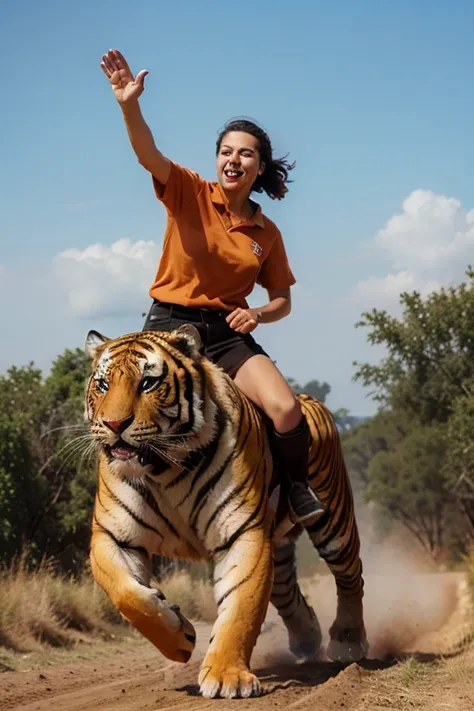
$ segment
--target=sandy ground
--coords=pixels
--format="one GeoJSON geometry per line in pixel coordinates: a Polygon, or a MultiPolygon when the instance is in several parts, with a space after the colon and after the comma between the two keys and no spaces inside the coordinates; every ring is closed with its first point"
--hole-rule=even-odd
{"type": "MultiPolygon", "coordinates": [[[[212,706],[218,709],[252,708],[264,710],[290,708],[299,711],[353,711],[391,709],[453,709],[467,711],[474,708],[474,656],[472,648],[459,644],[468,627],[466,603],[462,576],[457,574],[395,575],[368,575],[366,587],[366,619],[371,646],[370,659],[344,667],[329,662],[323,655],[317,663],[297,665],[287,649],[286,632],[274,612],[270,610],[253,657],[253,668],[261,679],[265,694],[260,698],[245,700],[207,700],[198,696],[197,673],[210,633],[210,625],[197,622],[198,645],[191,661],[185,666],[169,662],[161,657],[151,645],[140,639],[122,643],[114,654],[89,660],[75,660],[22,672],[8,671],[0,675],[0,709],[24,711],[80,711],[96,709],[115,711],[147,711],[180,708],[188,711],[212,706]],[[412,664],[401,661],[414,653],[417,661],[412,664]],[[414,690],[423,686],[423,694],[416,696],[414,690]]],[[[306,580],[302,587],[319,615],[323,630],[327,630],[333,616],[335,603],[332,578],[322,575],[306,580]]]]}

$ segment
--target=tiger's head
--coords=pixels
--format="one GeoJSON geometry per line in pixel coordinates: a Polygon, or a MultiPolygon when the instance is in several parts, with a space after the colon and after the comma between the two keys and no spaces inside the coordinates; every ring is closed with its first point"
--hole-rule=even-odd
{"type": "Polygon", "coordinates": [[[215,407],[206,396],[206,371],[210,366],[200,354],[200,338],[197,329],[190,325],[185,325],[170,333],[147,331],[129,334],[111,340],[94,331],[90,331],[86,340],[86,348],[93,360],[91,373],[86,391],[86,418],[90,421],[91,433],[107,457],[110,464],[128,476],[143,476],[150,463],[150,455],[158,456],[169,466],[185,457],[191,449],[201,446],[211,439],[215,407]]]}

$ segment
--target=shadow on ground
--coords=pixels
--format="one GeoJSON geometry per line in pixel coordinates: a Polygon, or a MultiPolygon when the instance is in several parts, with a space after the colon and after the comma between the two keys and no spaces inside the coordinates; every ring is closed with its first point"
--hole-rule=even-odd
{"type": "MultiPolygon", "coordinates": [[[[294,687],[310,688],[319,686],[336,677],[349,667],[355,667],[362,675],[392,667],[412,659],[421,664],[430,664],[443,659],[455,658],[463,652],[464,647],[462,646],[448,654],[439,654],[419,652],[401,653],[396,656],[390,656],[385,659],[365,659],[355,663],[343,664],[326,661],[311,662],[300,664],[288,661],[276,662],[254,670],[263,685],[263,695],[268,696],[279,690],[294,687]]],[[[191,696],[200,696],[198,684],[187,684],[176,690],[191,696]]]]}

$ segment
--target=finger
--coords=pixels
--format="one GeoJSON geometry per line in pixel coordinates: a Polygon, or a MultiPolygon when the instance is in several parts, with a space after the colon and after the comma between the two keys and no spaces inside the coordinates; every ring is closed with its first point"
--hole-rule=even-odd
{"type": "Polygon", "coordinates": [[[120,71],[121,66],[120,61],[120,59],[116,57],[113,50],[109,50],[106,55],[110,63],[113,67],[115,72],[116,71],[120,71]]]}
{"type": "Polygon", "coordinates": [[[110,73],[107,69],[104,62],[101,62],[100,66],[105,75],[110,79],[111,75],[110,73]]]}
{"type": "Polygon", "coordinates": [[[230,324],[230,323],[236,315],[240,313],[241,309],[239,308],[235,309],[226,317],[226,319],[227,323],[230,324]]]}
{"type": "Polygon", "coordinates": [[[245,319],[239,314],[230,321],[229,324],[230,327],[235,330],[236,328],[240,327],[245,323],[245,319]]]}
{"type": "Polygon", "coordinates": [[[147,74],[149,73],[148,70],[141,70],[137,75],[134,82],[142,87],[144,87],[144,80],[147,74]]]}
{"type": "Polygon", "coordinates": [[[130,74],[132,73],[130,68],[125,58],[120,52],[119,50],[115,49],[111,51],[115,58],[115,60],[119,62],[120,68],[125,70],[129,72],[130,74]]]}
{"type": "Polygon", "coordinates": [[[225,318],[229,326],[234,327],[236,324],[237,326],[238,317],[239,316],[234,313],[225,318]]]}
{"type": "Polygon", "coordinates": [[[104,55],[102,59],[104,64],[110,75],[114,73],[115,69],[108,56],[109,55],[104,55]]]}
{"type": "Polygon", "coordinates": [[[244,335],[248,334],[252,329],[253,331],[252,324],[248,322],[237,329],[236,328],[236,332],[238,332],[244,335]]]}

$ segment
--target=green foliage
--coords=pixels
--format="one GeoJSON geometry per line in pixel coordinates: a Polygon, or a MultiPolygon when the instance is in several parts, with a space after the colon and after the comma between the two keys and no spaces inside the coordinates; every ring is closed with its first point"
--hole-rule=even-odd
{"type": "Polygon", "coordinates": [[[292,378],[288,378],[287,380],[292,390],[295,394],[304,393],[319,400],[324,403],[331,390],[331,388],[329,384],[325,382],[321,383],[317,380],[308,381],[303,387],[292,378]]]}
{"type": "MultiPolygon", "coordinates": [[[[296,382],[293,378],[287,378],[287,381],[295,394],[304,393],[324,403],[331,390],[330,385],[326,382],[319,382],[318,380],[314,379],[302,386],[296,382]]],[[[348,410],[344,408],[341,408],[331,413],[333,416],[336,422],[342,429],[352,427],[358,423],[359,419],[350,415],[348,410]]]]}
{"type": "Polygon", "coordinates": [[[356,428],[345,440],[344,445],[349,466],[366,488],[366,497],[407,527],[430,553],[436,557],[455,528],[461,526],[465,540],[474,534],[474,273],[469,267],[466,283],[447,289],[441,289],[424,298],[417,292],[401,294],[402,315],[399,319],[376,309],[364,314],[358,326],[369,327],[368,341],[385,347],[386,355],[379,364],[357,364],[356,379],[373,388],[373,393],[382,405],[382,411],[368,423],[356,428]]]}
{"type": "Polygon", "coordinates": [[[443,462],[446,450],[445,435],[441,427],[416,427],[396,445],[387,451],[379,451],[370,462],[367,473],[368,483],[367,498],[376,502],[414,534],[430,555],[436,557],[443,551],[445,543],[444,535],[446,518],[449,514],[450,495],[443,469],[443,462]]]}
{"type": "Polygon", "coordinates": [[[363,314],[362,320],[356,325],[370,328],[368,339],[371,343],[385,346],[388,354],[379,365],[361,364],[355,363],[358,369],[355,377],[374,389],[374,394],[383,404],[416,414],[423,424],[447,421],[453,411],[454,399],[467,394],[467,385],[474,375],[474,272],[470,267],[467,272],[468,282],[455,287],[434,292],[424,299],[418,292],[403,293],[400,298],[404,314],[398,319],[388,315],[386,311],[375,310],[363,314]]]}
{"type": "Polygon", "coordinates": [[[48,377],[43,381],[41,373],[31,364],[23,368],[12,367],[0,381],[0,562],[7,563],[22,550],[27,550],[30,562],[37,562],[46,555],[56,556],[60,565],[72,569],[80,567],[86,555],[89,535],[88,526],[92,504],[95,479],[92,469],[83,456],[88,441],[83,416],[83,397],[85,381],[89,370],[89,360],[81,350],[66,352],[55,361],[48,377]]]}
{"type": "Polygon", "coordinates": [[[474,382],[466,383],[468,395],[455,398],[452,414],[448,421],[448,435],[449,447],[447,452],[446,473],[450,485],[458,499],[471,525],[471,535],[474,539],[474,382]]]}

